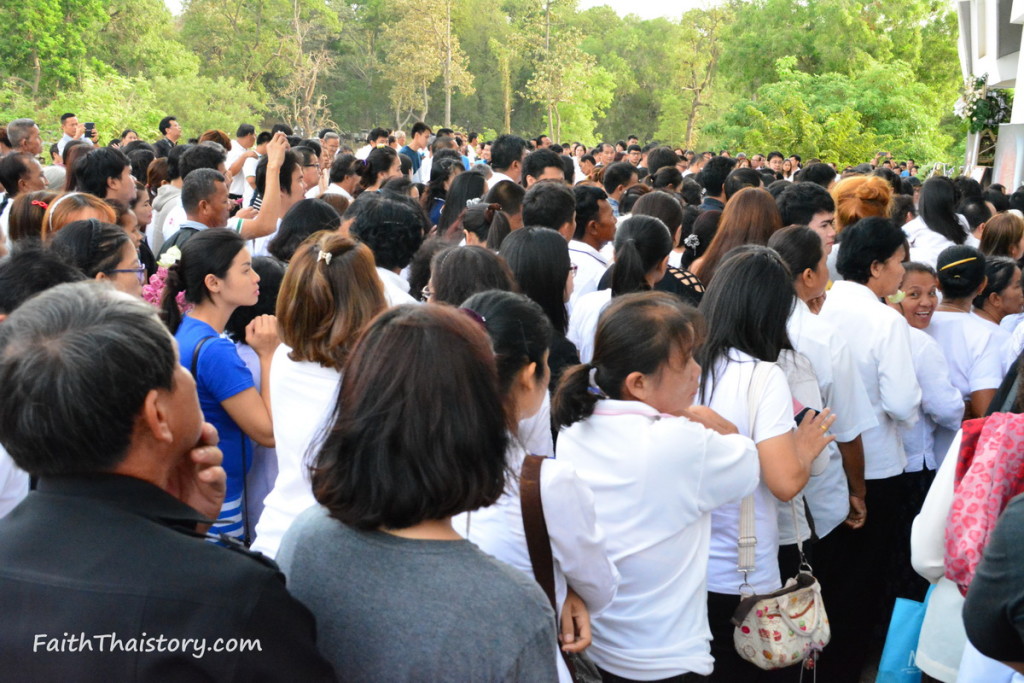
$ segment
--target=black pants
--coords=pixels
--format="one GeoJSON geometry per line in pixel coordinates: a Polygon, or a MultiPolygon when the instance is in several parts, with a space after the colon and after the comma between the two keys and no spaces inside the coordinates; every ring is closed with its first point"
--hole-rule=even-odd
{"type": "MultiPolygon", "coordinates": [[[[659,679],[656,681],[649,681],[644,683],[699,683],[709,680],[705,677],[694,673],[688,673],[665,679],[659,679]]],[[[632,679],[624,678],[608,672],[598,667],[603,683],[639,683],[632,679]]]]}

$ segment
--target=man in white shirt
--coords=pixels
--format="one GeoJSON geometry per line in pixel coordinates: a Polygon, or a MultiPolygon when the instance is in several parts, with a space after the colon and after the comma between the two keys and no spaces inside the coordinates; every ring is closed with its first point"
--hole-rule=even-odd
{"type": "Polygon", "coordinates": [[[243,169],[245,162],[250,159],[256,159],[260,155],[252,148],[256,142],[256,135],[254,126],[250,124],[242,124],[237,128],[236,139],[232,141],[231,148],[228,152],[226,160],[227,169],[233,179],[229,191],[229,197],[233,200],[242,199],[246,184],[243,169]]]}
{"type": "Polygon", "coordinates": [[[592,186],[582,185],[574,187],[575,203],[575,232],[569,244],[570,259],[577,269],[573,285],[573,291],[568,304],[570,310],[579,297],[597,290],[598,284],[610,264],[600,250],[613,239],[616,228],[616,221],[606,193],[602,189],[592,186]]]}
{"type": "Polygon", "coordinates": [[[358,201],[359,210],[348,230],[351,236],[366,244],[374,254],[378,274],[384,289],[384,294],[390,306],[416,302],[415,298],[409,294],[409,282],[400,275],[401,271],[408,266],[430,227],[423,212],[414,200],[385,193],[368,193],[368,198],[358,201]]]}
{"type": "Polygon", "coordinates": [[[384,128],[374,128],[369,134],[367,138],[367,144],[355,152],[356,159],[365,160],[368,156],[371,150],[377,147],[382,147],[388,145],[388,139],[390,134],[388,130],[384,128]]]}
{"type": "Polygon", "coordinates": [[[492,188],[500,182],[510,181],[519,185],[522,174],[522,161],[528,149],[526,141],[518,136],[510,135],[500,135],[492,144],[490,149],[491,165],[494,171],[489,186],[492,188]]]}
{"type": "MultiPolygon", "coordinates": [[[[64,134],[57,144],[58,151],[62,156],[67,143],[72,140],[81,140],[89,144],[90,146],[94,144],[90,136],[86,134],[84,124],[79,123],[77,116],[73,113],[64,113],[61,117],[61,127],[64,134]]],[[[95,129],[91,129],[92,136],[96,135],[95,129]]]]}
{"type": "Polygon", "coordinates": [[[260,159],[265,155],[267,144],[271,141],[273,137],[271,133],[267,131],[263,131],[257,136],[255,148],[256,155],[245,160],[242,169],[242,173],[245,183],[242,196],[242,207],[251,206],[256,186],[255,174],[260,159]]]}
{"type": "Polygon", "coordinates": [[[565,181],[564,168],[560,156],[550,149],[542,148],[529,153],[522,162],[522,175],[525,180],[525,185],[528,189],[540,180],[548,180],[565,181]]]}

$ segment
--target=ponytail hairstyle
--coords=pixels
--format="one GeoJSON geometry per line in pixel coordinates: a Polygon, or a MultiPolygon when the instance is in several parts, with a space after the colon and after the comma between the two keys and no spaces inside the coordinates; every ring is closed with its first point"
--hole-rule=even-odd
{"type": "Polygon", "coordinates": [[[821,237],[813,230],[808,227],[795,225],[784,228],[773,234],[768,243],[768,247],[776,251],[790,270],[793,280],[797,280],[807,269],[816,270],[824,253],[821,237]]]}
{"type": "Polygon", "coordinates": [[[8,236],[12,243],[23,239],[30,238],[41,239],[43,222],[46,211],[57,196],[56,192],[44,190],[20,195],[13,200],[9,214],[8,236]]]}
{"type": "Polygon", "coordinates": [[[91,280],[98,275],[116,269],[121,259],[125,244],[129,242],[129,236],[121,227],[91,218],[70,223],[55,236],[50,246],[91,280]]]}
{"type": "MultiPolygon", "coordinates": [[[[455,239],[458,232],[458,220],[471,200],[479,200],[483,195],[486,189],[487,182],[482,174],[475,172],[463,172],[455,177],[445,195],[445,203],[442,208],[437,226],[437,233],[447,239],[455,239]]],[[[429,205],[425,209],[430,210],[429,205]]]]}
{"type": "Polygon", "coordinates": [[[551,345],[553,329],[542,308],[526,296],[508,291],[490,290],[475,294],[462,302],[462,308],[468,309],[480,316],[491,339],[497,365],[499,390],[504,400],[511,419],[515,421],[514,407],[510,404],[512,384],[517,374],[530,363],[536,363],[535,381],[540,382],[547,368],[546,356],[551,345]]]}
{"type": "Polygon", "coordinates": [[[981,310],[989,296],[993,294],[1001,294],[1009,286],[1018,267],[1017,263],[1012,259],[1007,257],[988,257],[985,261],[985,272],[987,279],[987,283],[984,289],[973,299],[973,306],[981,310]]]}
{"type": "Polygon", "coordinates": [[[558,427],[567,427],[591,416],[599,398],[621,399],[623,386],[628,375],[635,372],[653,375],[680,353],[686,363],[701,343],[705,330],[702,316],[697,310],[668,293],[651,291],[628,294],[615,298],[600,316],[595,336],[594,354],[591,362],[567,369],[562,376],[552,400],[552,421],[558,427]]]}
{"type": "Polygon", "coordinates": [[[683,180],[682,174],[675,165],[671,166],[666,166],[660,169],[655,173],[646,177],[645,181],[655,190],[669,188],[673,191],[677,191],[681,185],[683,180]]]}
{"type": "Polygon", "coordinates": [[[708,210],[699,213],[693,223],[691,234],[681,240],[684,250],[679,266],[684,269],[689,269],[693,262],[702,257],[715,237],[722,214],[720,210],[708,210]]]}
{"type": "Polygon", "coordinates": [[[673,248],[672,238],[668,229],[662,221],[652,216],[635,215],[628,218],[617,227],[615,238],[615,259],[611,279],[612,297],[652,288],[645,279],[647,274],[662,264],[673,248]]]}
{"type": "Polygon", "coordinates": [[[481,243],[496,251],[501,242],[510,231],[510,227],[507,215],[502,211],[499,203],[487,204],[479,202],[467,206],[458,223],[466,232],[473,233],[481,243]],[[500,234],[494,236],[501,239],[492,240],[492,231],[500,234]],[[497,241],[496,246],[491,246],[492,241],[497,241]]]}
{"type": "Polygon", "coordinates": [[[982,284],[986,276],[986,260],[981,251],[973,247],[963,245],[947,247],[939,255],[936,268],[941,292],[946,299],[960,299],[974,295],[982,284]]]}
{"type": "Polygon", "coordinates": [[[363,162],[357,161],[353,162],[354,169],[360,177],[358,189],[361,191],[376,184],[381,175],[389,172],[398,156],[396,151],[390,147],[386,146],[374,148],[363,162]]]}
{"type": "Polygon", "coordinates": [[[237,232],[224,229],[207,229],[194,235],[181,246],[181,258],[168,268],[161,303],[161,317],[173,335],[176,333],[183,317],[176,299],[179,292],[184,292],[185,301],[194,305],[211,297],[204,280],[209,273],[219,278],[225,278],[234,259],[245,247],[245,242],[237,232]]]}
{"type": "Polygon", "coordinates": [[[447,194],[445,184],[453,175],[463,170],[461,159],[447,156],[435,158],[431,166],[430,177],[426,191],[420,196],[420,201],[425,211],[429,213],[436,199],[446,200],[447,194]]]}

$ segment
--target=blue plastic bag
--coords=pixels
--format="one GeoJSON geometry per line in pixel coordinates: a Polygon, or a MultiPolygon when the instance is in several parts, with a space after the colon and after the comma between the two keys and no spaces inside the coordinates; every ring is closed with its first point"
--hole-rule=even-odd
{"type": "Polygon", "coordinates": [[[876,683],[920,683],[922,673],[916,664],[916,653],[925,614],[932,587],[926,596],[924,603],[897,597],[895,604],[879,666],[876,683]]]}

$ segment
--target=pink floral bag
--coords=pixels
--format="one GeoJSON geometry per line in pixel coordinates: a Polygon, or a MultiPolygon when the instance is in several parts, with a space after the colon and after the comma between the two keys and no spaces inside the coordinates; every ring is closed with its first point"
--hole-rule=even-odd
{"type": "Polygon", "coordinates": [[[945,576],[958,585],[961,593],[965,595],[999,516],[1010,500],[1024,491],[1024,415],[1009,413],[996,413],[988,417],[965,421],[962,427],[961,445],[958,457],[953,503],[947,520],[945,544],[945,576]]]}

